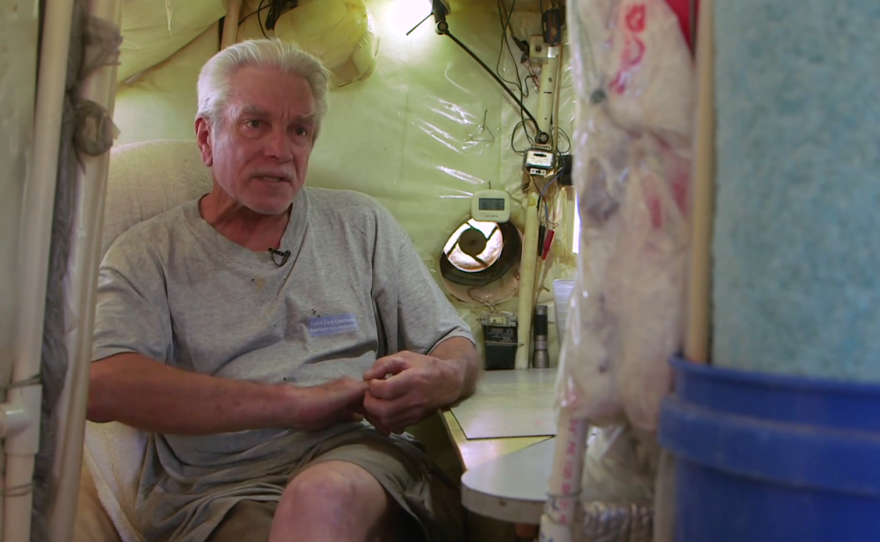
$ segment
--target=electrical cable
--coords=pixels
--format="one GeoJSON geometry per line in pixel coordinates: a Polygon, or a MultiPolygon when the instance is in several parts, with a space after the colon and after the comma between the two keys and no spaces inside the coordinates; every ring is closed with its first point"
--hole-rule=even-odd
{"type": "Polygon", "coordinates": [[[505,47],[507,48],[510,57],[513,62],[516,73],[515,81],[510,81],[506,79],[502,78],[505,83],[516,86],[517,90],[519,90],[521,99],[529,96],[528,87],[523,88],[519,76],[519,63],[514,56],[508,40],[507,31],[510,26],[510,21],[516,5],[516,0],[513,0],[510,13],[505,13],[501,4],[501,0],[497,0],[497,5],[499,18],[499,22],[501,26],[501,41],[499,47],[499,53],[496,62],[496,74],[501,75],[501,61],[505,47]],[[507,20],[503,20],[506,14],[507,20]]]}
{"type": "MultiPolygon", "coordinates": [[[[262,18],[258,15],[257,19],[260,26],[261,31],[264,37],[268,39],[268,36],[263,25],[262,18]]],[[[266,0],[260,0],[257,12],[261,12],[264,8],[264,2],[265,4],[266,0]]],[[[270,5],[265,6],[266,7],[271,7],[271,3],[270,5]]]]}
{"type": "MultiPolygon", "coordinates": [[[[262,10],[267,8],[271,6],[265,6],[253,11],[242,18],[238,21],[239,25],[246,21],[247,19],[256,14],[261,12],[262,10]]],[[[262,1],[261,4],[262,6],[262,1]]]]}
{"type": "MultiPolygon", "coordinates": [[[[515,125],[513,130],[511,134],[510,144],[511,148],[516,154],[523,155],[528,149],[519,150],[515,148],[514,142],[516,133],[519,128],[524,126],[524,121],[520,121],[515,125]]],[[[530,144],[532,143],[532,140],[526,131],[527,140],[529,140],[530,144]]]]}
{"type": "MultiPolygon", "coordinates": [[[[510,29],[510,22],[517,0],[513,0],[510,12],[506,11],[501,0],[496,1],[502,34],[498,57],[496,63],[496,74],[500,75],[500,66],[501,58],[506,47],[511,61],[516,72],[516,83],[503,79],[505,83],[514,85],[519,92],[521,101],[530,96],[531,91],[528,82],[529,78],[535,85],[535,92],[539,91],[539,85],[536,81],[535,75],[528,63],[527,51],[529,46],[526,42],[520,42],[512,32],[510,36],[520,49],[524,58],[518,61],[513,52],[506,31],[510,29]],[[519,64],[523,64],[529,74],[524,78],[525,84],[521,82],[520,77],[519,64]]],[[[517,150],[514,144],[516,130],[522,126],[530,147],[534,145],[534,141],[528,129],[522,107],[520,110],[520,123],[515,127],[511,136],[511,149],[516,153],[521,155],[525,152],[517,150]]],[[[540,133],[540,128],[535,122],[535,130],[540,133]]]]}
{"type": "MultiPolygon", "coordinates": [[[[488,72],[502,87],[521,108],[521,113],[525,113],[537,128],[540,126],[535,118],[522,102],[500,78],[475,54],[465,45],[460,41],[447,29],[441,31],[446,35],[464,50],[488,72]]],[[[540,134],[540,128],[538,128],[540,134]]]]}
{"type": "Polygon", "coordinates": [[[554,175],[554,176],[540,191],[538,200],[540,205],[543,201],[545,212],[545,220],[547,224],[550,224],[549,215],[549,206],[544,196],[545,193],[550,186],[561,177],[562,173],[562,169],[554,175]]]}

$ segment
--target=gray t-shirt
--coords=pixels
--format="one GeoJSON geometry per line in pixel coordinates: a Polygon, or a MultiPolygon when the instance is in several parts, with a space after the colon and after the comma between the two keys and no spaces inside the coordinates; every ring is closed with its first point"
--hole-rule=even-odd
{"type": "MultiPolygon", "coordinates": [[[[191,201],[131,228],[117,239],[106,254],[99,273],[93,360],[125,352],[135,352],[177,368],[210,375],[268,383],[317,384],[345,375],[360,378],[378,357],[403,350],[428,354],[436,344],[455,335],[473,340],[470,331],[435,283],[404,230],[376,200],[355,192],[308,188],[297,195],[280,248],[291,253],[288,261],[279,268],[268,252],[253,252],[223,237],[199,216],[198,201],[191,201]]],[[[308,433],[292,429],[267,429],[203,436],[152,434],[150,439],[138,496],[139,514],[146,539],[183,541],[200,540],[226,510],[242,498],[278,499],[280,490],[260,478],[292,464],[322,440],[363,426],[359,424],[339,424],[322,432],[308,433]]]]}

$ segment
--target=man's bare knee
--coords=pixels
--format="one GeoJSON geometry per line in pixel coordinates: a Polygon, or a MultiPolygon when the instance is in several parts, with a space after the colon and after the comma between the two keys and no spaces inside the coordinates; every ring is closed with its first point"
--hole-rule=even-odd
{"type": "Polygon", "coordinates": [[[339,469],[331,468],[335,463],[326,463],[306,470],[293,479],[285,489],[281,502],[285,504],[288,502],[298,508],[307,507],[318,507],[322,510],[337,508],[348,509],[357,504],[359,489],[359,482],[355,477],[347,476],[348,469],[339,469]]]}
{"type": "Polygon", "coordinates": [[[315,530],[325,534],[317,540],[359,541],[370,539],[374,533],[384,528],[383,522],[387,519],[390,503],[387,494],[379,483],[367,471],[351,463],[334,461],[312,466],[296,476],[287,486],[275,514],[270,541],[277,542],[288,539],[281,533],[294,533],[304,535],[315,530]]]}

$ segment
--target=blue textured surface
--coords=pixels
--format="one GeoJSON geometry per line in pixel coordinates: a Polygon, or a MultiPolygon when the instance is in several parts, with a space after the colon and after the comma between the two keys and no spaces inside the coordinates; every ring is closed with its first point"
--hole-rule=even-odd
{"type": "Polygon", "coordinates": [[[716,210],[713,247],[713,364],[731,368],[880,382],[880,29],[880,1],[738,0],[715,2],[716,93],[716,210]]]}
{"type": "Polygon", "coordinates": [[[674,361],[676,393],[665,399],[660,414],[659,443],[676,457],[676,542],[863,542],[877,539],[880,525],[880,430],[872,419],[880,418],[880,387],[740,372],[674,361]],[[854,425],[846,414],[853,414],[861,420],[854,425]],[[858,396],[858,405],[850,399],[858,396]]]}

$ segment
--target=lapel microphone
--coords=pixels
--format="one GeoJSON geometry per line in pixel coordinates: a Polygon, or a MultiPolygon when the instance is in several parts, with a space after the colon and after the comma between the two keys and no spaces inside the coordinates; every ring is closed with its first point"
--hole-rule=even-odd
{"type": "Polygon", "coordinates": [[[291,250],[283,251],[277,250],[273,248],[268,249],[273,262],[277,267],[281,267],[285,265],[289,259],[291,255],[291,250]],[[281,259],[280,262],[276,259],[279,255],[281,259]]]}

